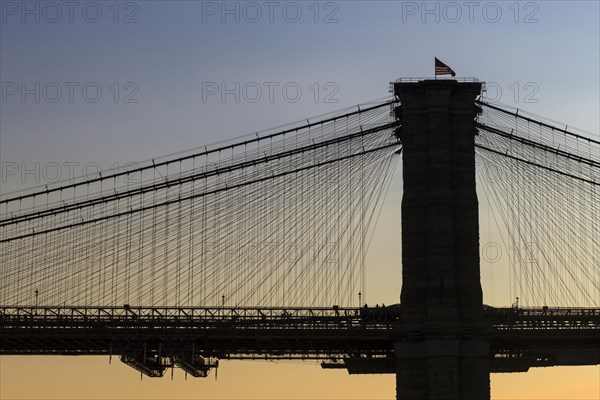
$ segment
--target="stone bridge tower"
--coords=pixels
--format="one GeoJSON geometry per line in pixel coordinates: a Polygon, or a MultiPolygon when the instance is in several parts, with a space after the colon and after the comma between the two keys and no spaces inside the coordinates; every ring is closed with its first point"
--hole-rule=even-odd
{"type": "Polygon", "coordinates": [[[394,91],[401,104],[395,111],[402,124],[398,131],[403,147],[402,243],[403,283],[401,294],[402,323],[397,327],[407,339],[399,339],[394,345],[396,358],[397,398],[414,400],[435,399],[490,399],[489,369],[490,345],[483,332],[483,308],[480,278],[478,206],[475,178],[475,120],[478,111],[474,101],[481,92],[482,84],[476,81],[460,82],[453,80],[422,80],[417,82],[395,82],[394,91]]]}

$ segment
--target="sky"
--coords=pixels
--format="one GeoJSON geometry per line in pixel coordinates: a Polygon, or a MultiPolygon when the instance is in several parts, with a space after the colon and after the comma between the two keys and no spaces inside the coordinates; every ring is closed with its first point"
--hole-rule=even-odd
{"type": "MultiPolygon", "coordinates": [[[[459,77],[475,77],[486,82],[488,100],[519,108],[583,130],[596,139],[600,130],[600,7],[598,1],[476,1],[472,2],[372,1],[221,2],[203,1],[0,1],[0,194],[177,152],[389,96],[389,83],[401,77],[432,77],[435,56],[453,68],[459,77]]],[[[362,398],[394,398],[394,376],[349,376],[342,371],[325,371],[312,363],[223,362],[217,380],[186,380],[176,370],[174,379],[140,380],[136,372],[114,360],[110,366],[106,357],[0,357],[0,399],[125,398],[362,398]]],[[[493,399],[600,399],[600,367],[545,368],[524,374],[492,375],[493,399]]],[[[372,303],[397,303],[400,287],[399,251],[400,191],[392,188],[369,257],[368,285],[372,303]]],[[[483,282],[488,304],[509,305],[511,300],[501,289],[490,291],[483,282]]]]}

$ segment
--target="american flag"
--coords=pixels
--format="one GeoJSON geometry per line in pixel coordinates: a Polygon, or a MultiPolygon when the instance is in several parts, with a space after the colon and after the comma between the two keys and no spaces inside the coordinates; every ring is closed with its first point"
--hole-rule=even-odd
{"type": "Polygon", "coordinates": [[[449,74],[453,77],[456,75],[454,71],[448,66],[439,60],[439,59],[435,58],[435,76],[440,75],[444,75],[449,74]]]}

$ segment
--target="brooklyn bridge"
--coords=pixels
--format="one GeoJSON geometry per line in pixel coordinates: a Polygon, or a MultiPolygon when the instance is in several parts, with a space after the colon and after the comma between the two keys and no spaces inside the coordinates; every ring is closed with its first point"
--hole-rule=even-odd
{"type": "Polygon", "coordinates": [[[486,102],[482,94],[486,84],[474,78],[448,79],[407,78],[393,82],[391,98],[153,161],[125,170],[106,171],[69,182],[12,194],[0,199],[0,355],[100,355],[117,358],[149,377],[162,377],[169,368],[180,368],[192,377],[205,377],[225,359],[318,360],[324,369],[345,369],[351,374],[395,373],[397,399],[490,399],[490,373],[527,372],[530,368],[600,364],[600,142],[572,129],[535,115],[486,102]],[[401,231],[397,233],[403,256],[396,263],[402,274],[399,304],[379,305],[376,293],[365,293],[365,260],[387,191],[395,184],[402,184],[401,231]],[[486,198],[503,244],[536,242],[536,258],[528,246],[515,247],[509,279],[517,299],[501,308],[484,305],[480,273],[480,200],[486,198]],[[392,175],[401,162],[402,178],[392,175]]]}

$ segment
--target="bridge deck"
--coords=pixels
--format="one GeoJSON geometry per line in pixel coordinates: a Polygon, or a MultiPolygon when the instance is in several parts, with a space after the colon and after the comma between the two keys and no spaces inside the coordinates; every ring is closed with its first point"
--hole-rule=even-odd
{"type": "MultiPolygon", "coordinates": [[[[391,356],[393,352],[393,340],[415,333],[411,327],[401,323],[398,306],[350,308],[334,307],[323,308],[179,307],[15,307],[0,307],[0,354],[121,354],[132,349],[160,343],[164,351],[182,351],[191,347],[205,355],[223,358],[251,357],[324,358],[351,356],[391,356]]],[[[546,308],[524,309],[485,307],[485,325],[473,328],[481,330],[492,340],[492,353],[499,354],[535,348],[539,351],[555,351],[562,348],[576,350],[600,350],[600,309],[572,308],[546,308]]],[[[448,328],[441,323],[440,328],[446,332],[448,328]]]]}

